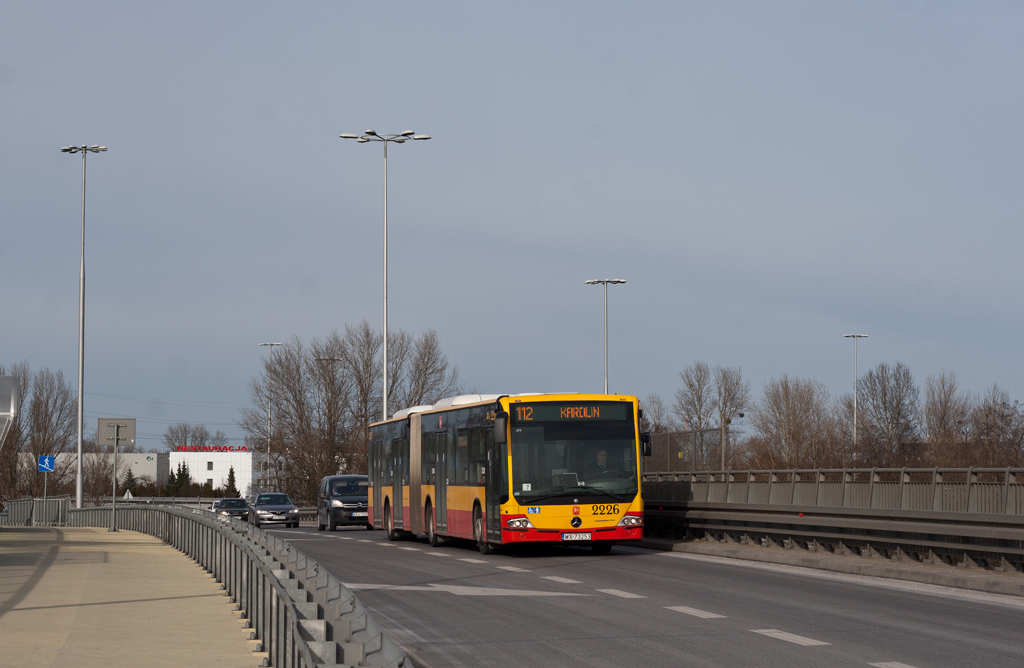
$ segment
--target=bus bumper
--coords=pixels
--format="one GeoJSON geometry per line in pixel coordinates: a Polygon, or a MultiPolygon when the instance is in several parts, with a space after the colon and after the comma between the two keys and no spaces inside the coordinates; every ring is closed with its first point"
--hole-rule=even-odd
{"type": "Polygon", "coordinates": [[[612,541],[616,542],[639,541],[643,539],[643,527],[630,528],[624,527],[616,527],[607,529],[589,530],[567,530],[529,529],[502,529],[502,544],[529,543],[538,543],[542,542],[584,545],[600,542],[612,541]],[[563,540],[563,534],[577,533],[580,531],[592,534],[590,540],[563,540]]]}

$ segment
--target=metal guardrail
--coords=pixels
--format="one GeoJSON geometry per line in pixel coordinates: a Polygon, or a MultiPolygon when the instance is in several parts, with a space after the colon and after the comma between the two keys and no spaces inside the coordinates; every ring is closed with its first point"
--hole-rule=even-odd
{"type": "MultiPolygon", "coordinates": [[[[303,668],[324,668],[338,666],[382,666],[400,668],[411,665],[402,651],[375,623],[352,593],[321,566],[287,543],[243,522],[228,519],[200,509],[151,505],[118,506],[116,527],[155,536],[189,556],[210,573],[220,583],[252,630],[252,639],[260,640],[260,650],[268,653],[262,665],[303,668]]],[[[109,527],[111,508],[107,506],[69,510],[69,527],[109,527]]]]}
{"type": "Polygon", "coordinates": [[[643,481],[647,535],[793,547],[844,554],[856,554],[971,567],[1024,571],[1024,469],[852,469],[844,470],[815,470],[645,473],[643,481]]]}

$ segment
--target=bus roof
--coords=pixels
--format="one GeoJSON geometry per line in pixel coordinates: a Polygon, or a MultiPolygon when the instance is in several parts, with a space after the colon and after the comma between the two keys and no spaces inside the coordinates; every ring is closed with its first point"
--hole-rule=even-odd
{"type": "MultiPolygon", "coordinates": [[[[582,394],[577,392],[523,392],[525,393],[502,394],[475,394],[461,395],[445,398],[432,405],[420,405],[399,410],[391,418],[373,424],[382,424],[387,422],[406,419],[413,414],[425,413],[458,407],[467,407],[493,403],[504,397],[515,398],[550,396],[568,396],[582,394]]],[[[625,397],[630,395],[600,395],[605,396],[625,397]]]]}

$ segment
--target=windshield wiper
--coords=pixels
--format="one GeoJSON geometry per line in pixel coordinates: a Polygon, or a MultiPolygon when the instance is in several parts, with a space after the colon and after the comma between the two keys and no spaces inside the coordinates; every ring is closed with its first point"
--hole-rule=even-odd
{"type": "Polygon", "coordinates": [[[608,496],[619,501],[624,503],[630,500],[629,499],[620,495],[619,495],[596,488],[588,488],[584,487],[583,489],[598,495],[608,496]]]}

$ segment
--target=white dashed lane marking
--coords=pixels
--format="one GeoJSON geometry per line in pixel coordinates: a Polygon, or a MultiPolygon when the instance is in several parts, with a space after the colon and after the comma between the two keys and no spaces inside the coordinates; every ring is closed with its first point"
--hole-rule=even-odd
{"type": "Polygon", "coordinates": [[[553,581],[566,584],[581,584],[583,582],[567,578],[556,576],[542,576],[542,578],[553,581]]]}
{"type": "Polygon", "coordinates": [[[448,557],[452,555],[442,552],[427,552],[426,554],[431,555],[429,556],[448,557]]]}
{"type": "Polygon", "coordinates": [[[872,663],[867,665],[877,668],[916,668],[910,665],[898,662],[881,662],[879,663],[872,663]]]}
{"type": "Polygon", "coordinates": [[[365,543],[370,543],[375,542],[370,540],[364,539],[360,539],[362,540],[358,540],[358,542],[365,543]]]}
{"type": "Polygon", "coordinates": [[[718,614],[697,609],[685,606],[667,606],[667,609],[704,619],[714,619],[725,618],[725,616],[718,614]]]}
{"type": "Polygon", "coordinates": [[[647,598],[644,596],[614,589],[597,589],[596,591],[607,594],[623,598],[634,599],[647,598]]]}
{"type": "Polygon", "coordinates": [[[418,548],[410,547],[403,547],[399,549],[410,551],[422,551],[418,548]]]}
{"type": "Polygon", "coordinates": [[[458,560],[461,561],[470,563],[479,564],[488,563],[484,560],[468,558],[462,558],[458,560]]]}
{"type": "Polygon", "coordinates": [[[586,596],[586,594],[529,590],[523,590],[442,584],[408,585],[366,584],[354,583],[343,583],[348,588],[354,591],[377,590],[411,592],[433,592],[453,594],[459,596],[538,597],[547,597],[586,596]]]}
{"type": "Polygon", "coordinates": [[[499,569],[511,572],[529,572],[528,569],[523,569],[518,567],[510,566],[498,566],[499,569]]]}
{"type": "Polygon", "coordinates": [[[829,643],[808,638],[789,633],[774,629],[762,629],[760,630],[751,630],[752,632],[795,644],[803,646],[820,646],[831,645],[829,643]]]}

